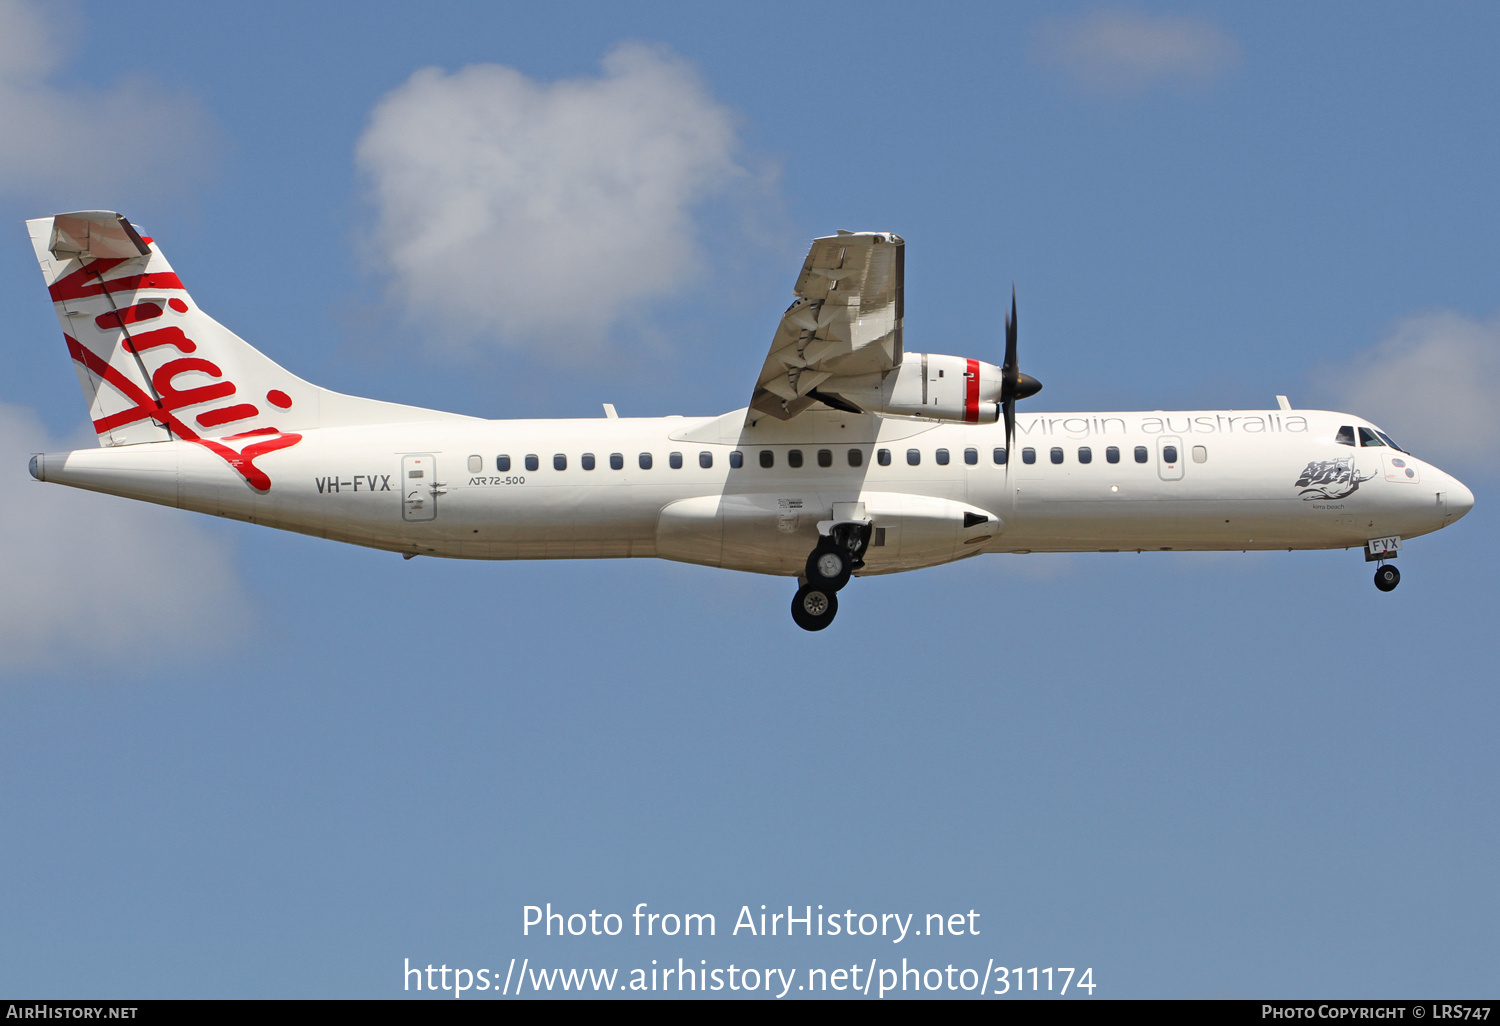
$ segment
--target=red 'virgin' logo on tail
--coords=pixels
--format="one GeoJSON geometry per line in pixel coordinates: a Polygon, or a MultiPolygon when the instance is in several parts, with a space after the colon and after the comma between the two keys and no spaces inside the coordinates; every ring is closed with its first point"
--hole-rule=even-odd
{"type": "MultiPolygon", "coordinates": [[[[298,433],[282,433],[273,426],[216,439],[202,437],[175,414],[176,410],[232,396],[237,390],[233,382],[221,380],[206,385],[178,390],[173,382],[178,375],[194,371],[222,379],[222,370],[209,360],[185,355],[165,362],[151,374],[151,384],[160,399],[147,395],[135,382],[69,335],[64,334],[71,357],[136,405],[93,422],[99,434],[146,420],[160,424],[179,439],[201,445],[227,461],[255,491],[266,492],[272,487],[270,477],[253,463],[262,455],[297,444],[303,437],[298,433]],[[239,450],[229,446],[228,442],[240,442],[239,450]]],[[[196,346],[179,327],[169,327],[125,337],[123,345],[138,356],[143,350],[168,345],[187,355],[196,351],[196,346]]],[[[256,407],[242,404],[204,413],[197,418],[199,424],[207,427],[257,415],[256,407]]],[[[290,399],[275,389],[267,397],[275,405],[284,409],[291,405],[290,399]]]]}

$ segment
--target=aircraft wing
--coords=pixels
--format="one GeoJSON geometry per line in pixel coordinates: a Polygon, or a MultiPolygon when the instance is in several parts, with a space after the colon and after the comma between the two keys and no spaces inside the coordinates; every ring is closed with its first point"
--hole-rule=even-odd
{"type": "Polygon", "coordinates": [[[885,373],[900,365],[902,358],[904,239],[891,233],[840,233],[815,239],[794,288],[797,297],[780,321],[750,402],[751,410],[788,420],[818,401],[842,409],[839,398],[820,395],[817,386],[831,377],[885,373]]]}

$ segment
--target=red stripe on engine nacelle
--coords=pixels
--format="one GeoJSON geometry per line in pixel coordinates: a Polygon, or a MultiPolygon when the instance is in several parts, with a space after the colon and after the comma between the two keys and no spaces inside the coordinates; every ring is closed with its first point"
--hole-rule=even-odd
{"type": "Polygon", "coordinates": [[[965,423],[978,423],[978,408],[980,388],[979,369],[979,361],[969,358],[967,365],[965,405],[965,423]]]}

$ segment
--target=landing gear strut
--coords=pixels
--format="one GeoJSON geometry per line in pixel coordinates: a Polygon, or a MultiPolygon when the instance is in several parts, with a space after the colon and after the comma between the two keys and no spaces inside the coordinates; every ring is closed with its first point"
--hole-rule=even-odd
{"type": "Polygon", "coordinates": [[[1375,585],[1381,592],[1389,592],[1395,589],[1400,581],[1400,572],[1395,566],[1383,563],[1375,571],[1374,579],[1375,585]]]}
{"type": "Polygon", "coordinates": [[[792,605],[792,617],[799,627],[809,631],[821,630],[831,623],[837,611],[836,593],[847,584],[853,572],[865,566],[862,557],[870,541],[872,527],[868,521],[841,521],[833,524],[807,559],[803,585],[797,592],[792,605]]]}

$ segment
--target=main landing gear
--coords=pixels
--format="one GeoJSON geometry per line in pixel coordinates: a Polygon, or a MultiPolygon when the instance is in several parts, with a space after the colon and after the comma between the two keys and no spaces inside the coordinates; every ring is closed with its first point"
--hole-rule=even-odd
{"type": "Polygon", "coordinates": [[[794,597],[791,609],[793,620],[798,626],[807,631],[820,631],[831,624],[837,612],[838,606],[836,592],[832,589],[810,584],[806,584],[800,587],[794,597]]]}
{"type": "Polygon", "coordinates": [[[1383,563],[1375,570],[1374,581],[1375,585],[1381,592],[1389,592],[1395,589],[1400,581],[1400,572],[1395,566],[1383,563]]]}
{"type": "Polygon", "coordinates": [[[793,599],[791,611],[795,623],[806,631],[820,631],[832,623],[838,608],[836,593],[846,585],[854,572],[864,566],[862,556],[870,541],[872,527],[868,521],[844,521],[834,523],[807,559],[802,584],[793,599]]]}

